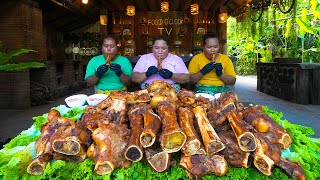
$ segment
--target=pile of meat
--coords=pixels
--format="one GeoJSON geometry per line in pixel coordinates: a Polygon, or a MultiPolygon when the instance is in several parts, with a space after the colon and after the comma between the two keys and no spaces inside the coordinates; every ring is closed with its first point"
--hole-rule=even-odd
{"type": "Polygon", "coordinates": [[[38,175],[43,173],[46,165],[52,158],[56,159],[79,162],[83,161],[87,156],[93,159],[95,163],[94,171],[99,175],[108,174],[118,167],[129,167],[132,162],[140,161],[144,156],[153,169],[158,172],[164,172],[172,163],[171,155],[176,152],[181,152],[180,165],[186,169],[189,176],[199,179],[206,174],[214,174],[221,177],[227,173],[229,165],[237,167],[249,167],[253,161],[254,166],[264,174],[270,176],[272,167],[277,166],[283,169],[289,176],[299,179],[305,179],[304,173],[299,164],[281,157],[281,150],[289,148],[291,141],[290,135],[267,115],[261,112],[262,108],[258,106],[253,106],[246,108],[239,102],[237,95],[233,92],[222,93],[219,99],[210,102],[207,98],[195,96],[194,92],[183,89],[177,94],[169,83],[162,81],[156,81],[147,89],[134,92],[115,91],[110,94],[107,99],[95,106],[87,106],[81,119],[76,122],[61,117],[58,111],[51,110],[48,115],[48,122],[42,127],[40,139],[36,142],[37,152],[37,158],[30,163],[27,170],[29,174],[38,175]]]}

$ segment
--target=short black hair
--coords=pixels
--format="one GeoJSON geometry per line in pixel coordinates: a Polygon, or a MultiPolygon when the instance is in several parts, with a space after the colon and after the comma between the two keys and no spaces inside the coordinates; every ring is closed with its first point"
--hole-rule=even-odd
{"type": "Polygon", "coordinates": [[[203,47],[205,44],[207,39],[211,38],[215,38],[218,39],[219,42],[219,38],[218,35],[214,32],[209,32],[203,36],[203,47]]]}
{"type": "Polygon", "coordinates": [[[154,46],[155,41],[160,40],[161,40],[165,41],[168,46],[169,44],[169,37],[164,35],[158,35],[160,36],[156,36],[153,40],[153,44],[154,46]]]}
{"type": "Polygon", "coordinates": [[[119,42],[117,37],[114,35],[108,35],[104,36],[104,38],[102,40],[101,44],[103,45],[105,39],[113,39],[114,40],[116,45],[118,45],[118,41],[119,42]]]}

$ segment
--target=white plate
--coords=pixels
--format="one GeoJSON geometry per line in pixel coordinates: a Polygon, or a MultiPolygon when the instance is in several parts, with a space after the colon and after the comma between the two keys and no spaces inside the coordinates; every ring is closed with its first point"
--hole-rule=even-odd
{"type": "Polygon", "coordinates": [[[215,99],[215,97],[214,96],[206,93],[197,93],[196,96],[197,97],[201,96],[205,98],[208,98],[210,102],[211,101],[215,99]]]}

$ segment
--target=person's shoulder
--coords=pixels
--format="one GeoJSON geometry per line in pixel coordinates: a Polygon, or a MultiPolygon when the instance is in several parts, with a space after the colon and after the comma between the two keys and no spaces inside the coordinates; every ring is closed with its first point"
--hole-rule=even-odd
{"type": "Polygon", "coordinates": [[[231,61],[231,60],[228,55],[223,54],[219,53],[219,54],[221,61],[231,61]]]}
{"type": "Polygon", "coordinates": [[[169,53],[168,56],[168,58],[177,60],[181,60],[183,59],[179,56],[178,55],[169,53]]]}
{"type": "Polygon", "coordinates": [[[104,58],[103,55],[103,54],[95,56],[91,59],[91,61],[100,60],[98,59],[104,58]]]}

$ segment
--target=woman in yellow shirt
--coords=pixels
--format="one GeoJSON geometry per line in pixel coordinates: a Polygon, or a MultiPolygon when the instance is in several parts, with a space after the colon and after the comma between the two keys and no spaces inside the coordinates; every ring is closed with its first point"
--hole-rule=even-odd
{"type": "Polygon", "coordinates": [[[195,90],[193,90],[197,93],[208,93],[214,95],[214,94],[224,92],[228,90],[228,85],[234,85],[236,81],[236,75],[231,59],[227,56],[223,54],[219,53],[219,40],[218,36],[214,33],[209,33],[203,36],[203,52],[193,57],[189,65],[188,69],[190,73],[190,79],[192,84],[196,83],[195,90]]]}

